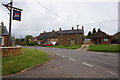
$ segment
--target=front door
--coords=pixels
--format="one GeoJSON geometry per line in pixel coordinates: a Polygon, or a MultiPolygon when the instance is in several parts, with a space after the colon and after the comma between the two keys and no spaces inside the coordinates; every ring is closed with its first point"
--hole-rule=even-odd
{"type": "Polygon", "coordinates": [[[71,44],[74,44],[74,39],[72,39],[71,42],[71,44]]]}
{"type": "Polygon", "coordinates": [[[101,39],[98,39],[98,44],[101,44],[101,39]]]}

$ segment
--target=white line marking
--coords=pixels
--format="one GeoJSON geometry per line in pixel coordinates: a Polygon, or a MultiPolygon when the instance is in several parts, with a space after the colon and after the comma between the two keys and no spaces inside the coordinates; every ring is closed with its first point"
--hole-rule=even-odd
{"type": "Polygon", "coordinates": [[[92,65],[85,63],[82,64],[89,66],[90,67],[92,67],[92,65]]]}
{"type": "Polygon", "coordinates": [[[66,56],[61,56],[64,57],[66,56]]]}
{"type": "Polygon", "coordinates": [[[75,61],[77,61],[71,58],[69,58],[70,60],[75,61]]]}
{"type": "Polygon", "coordinates": [[[109,73],[113,75],[116,76],[116,74],[112,72],[109,73]]]}
{"type": "Polygon", "coordinates": [[[58,53],[57,55],[59,55],[58,53]]]}

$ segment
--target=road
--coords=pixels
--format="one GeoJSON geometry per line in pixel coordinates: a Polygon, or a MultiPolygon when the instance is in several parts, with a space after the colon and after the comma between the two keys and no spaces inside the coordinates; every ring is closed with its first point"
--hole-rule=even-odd
{"type": "MultiPolygon", "coordinates": [[[[37,47],[38,50],[44,51],[52,55],[55,55],[53,60],[41,66],[39,66],[35,68],[29,70],[22,73],[19,73],[14,75],[6,76],[8,78],[118,78],[118,54],[116,53],[112,53],[94,52],[84,51],[67,49],[53,48],[41,47],[37,47]]],[[[35,48],[33,47],[26,47],[29,48],[35,48]]]]}

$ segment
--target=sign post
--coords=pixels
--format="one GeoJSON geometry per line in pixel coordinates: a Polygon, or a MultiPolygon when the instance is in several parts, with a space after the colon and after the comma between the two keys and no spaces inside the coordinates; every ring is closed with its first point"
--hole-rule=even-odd
{"type": "Polygon", "coordinates": [[[18,18],[18,14],[17,14],[13,11],[16,11],[17,13],[17,11],[21,13],[22,10],[22,9],[17,8],[12,6],[13,4],[13,0],[10,0],[10,3],[6,4],[1,4],[4,6],[8,9],[10,13],[9,12],[10,17],[9,22],[9,46],[12,46],[11,37],[11,31],[12,19],[12,12],[14,17],[13,20],[17,20],[20,21],[21,19],[21,14],[20,15],[18,18]]]}

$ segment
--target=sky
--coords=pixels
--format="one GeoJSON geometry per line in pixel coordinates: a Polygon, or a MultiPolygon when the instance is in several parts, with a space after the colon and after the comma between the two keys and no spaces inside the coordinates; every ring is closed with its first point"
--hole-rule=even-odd
{"type": "MultiPolygon", "coordinates": [[[[97,31],[99,27],[102,31],[103,31],[110,35],[112,35],[118,32],[118,0],[13,0],[13,6],[23,9],[21,19],[21,21],[18,21],[12,20],[12,36],[14,36],[18,38],[21,36],[23,37],[27,35],[30,35],[37,36],[41,33],[45,31],[48,32],[53,30],[58,31],[61,27],[63,31],[64,30],[72,29],[73,26],[75,30],[78,27],[75,25],[79,25],[79,29],[81,29],[83,25],[84,27],[84,34],[87,35],[89,31],[92,31],[95,27],[97,31]]],[[[5,26],[9,29],[9,11],[4,6],[0,5],[0,22],[3,21],[5,26]]],[[[10,0],[2,0],[1,2],[0,0],[0,4],[4,3],[5,4],[10,2],[10,0]]]]}

